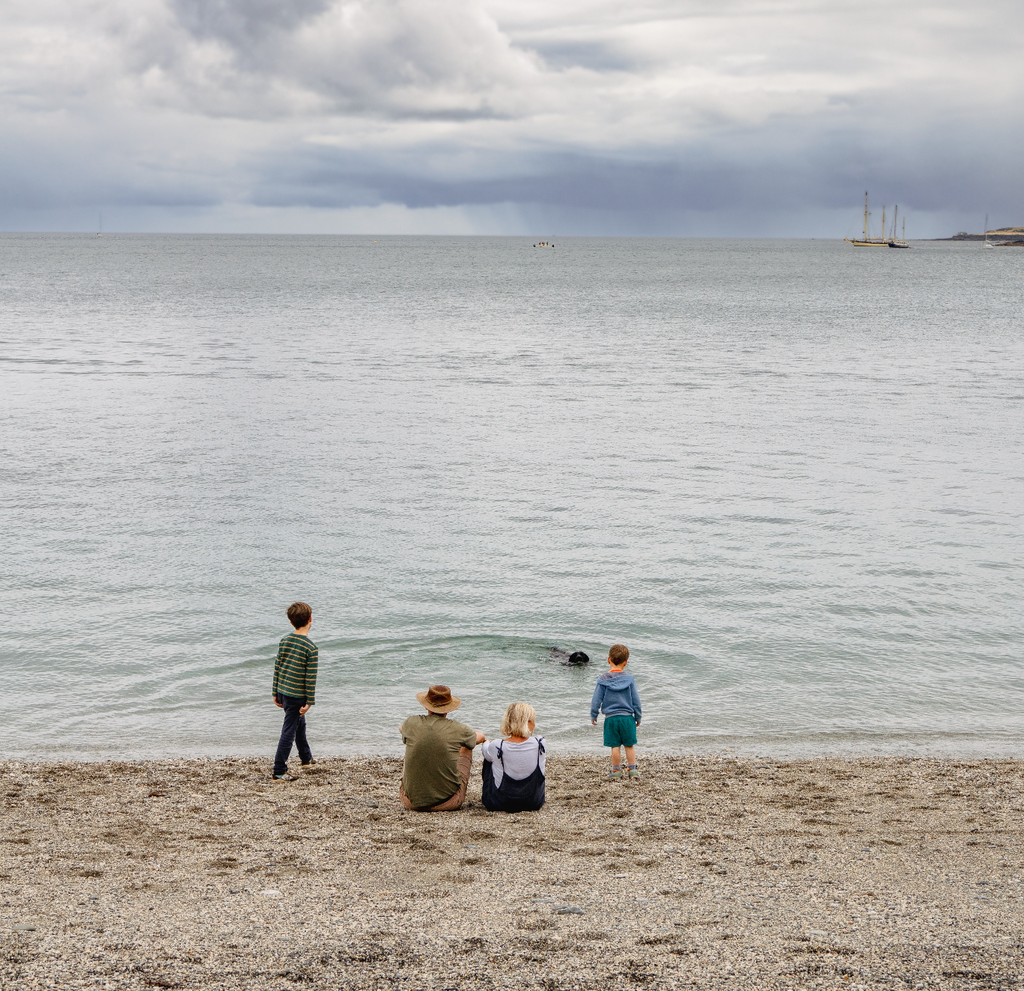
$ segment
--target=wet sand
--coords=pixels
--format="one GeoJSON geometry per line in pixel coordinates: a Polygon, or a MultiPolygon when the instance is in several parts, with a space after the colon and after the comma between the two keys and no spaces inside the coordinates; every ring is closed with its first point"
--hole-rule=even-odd
{"type": "Polygon", "coordinates": [[[641,987],[756,988],[1015,988],[1024,983],[1023,761],[880,759],[798,761],[641,757],[641,782],[606,782],[606,763],[591,757],[551,757],[547,806],[538,813],[509,816],[487,813],[480,804],[478,755],[468,805],[455,814],[406,813],[396,798],[401,762],[391,759],[331,759],[312,767],[295,783],[270,782],[268,761],[247,759],[92,764],[0,762],[4,798],[0,836],[0,985],[6,988],[163,988],[596,989],[641,987]]]}

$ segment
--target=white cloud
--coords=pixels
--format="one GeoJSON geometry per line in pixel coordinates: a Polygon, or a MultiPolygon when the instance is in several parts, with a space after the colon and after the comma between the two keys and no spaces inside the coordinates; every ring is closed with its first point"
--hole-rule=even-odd
{"type": "Polygon", "coordinates": [[[668,211],[736,208],[768,196],[777,210],[801,195],[828,211],[843,189],[889,183],[904,202],[961,199],[965,208],[1024,210],[1016,175],[1024,101],[1024,8],[1015,0],[881,2],[877,0],[644,0],[630,5],[599,0],[234,0],[111,0],[107,2],[0,0],[0,123],[7,138],[0,156],[0,217],[61,202],[264,203],[267,208],[370,208],[386,203],[437,209],[484,203],[596,211],[595,216],[624,211],[638,224],[662,202],[668,211]],[[963,141],[979,143],[997,154],[980,160],[963,141]],[[649,187],[649,197],[629,188],[631,174],[649,187]]]}

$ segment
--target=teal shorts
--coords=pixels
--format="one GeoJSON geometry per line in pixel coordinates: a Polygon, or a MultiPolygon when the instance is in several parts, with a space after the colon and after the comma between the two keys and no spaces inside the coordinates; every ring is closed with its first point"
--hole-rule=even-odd
{"type": "Polygon", "coordinates": [[[629,715],[614,715],[605,717],[603,730],[604,738],[604,745],[613,748],[621,746],[631,747],[636,745],[637,741],[636,723],[634,717],[629,715]]]}

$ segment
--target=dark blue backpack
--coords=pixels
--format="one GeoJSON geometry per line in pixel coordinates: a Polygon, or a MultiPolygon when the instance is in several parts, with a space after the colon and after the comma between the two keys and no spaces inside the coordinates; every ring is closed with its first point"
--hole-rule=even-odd
{"type": "MultiPolygon", "coordinates": [[[[492,762],[485,760],[482,769],[482,796],[485,807],[490,811],[518,812],[539,810],[545,802],[545,777],[540,766],[540,760],[545,751],[544,744],[538,739],[537,767],[527,778],[520,780],[512,779],[507,773],[503,773],[500,787],[495,787],[492,762]]],[[[497,756],[504,770],[503,755],[502,750],[504,741],[498,745],[497,756]]]]}

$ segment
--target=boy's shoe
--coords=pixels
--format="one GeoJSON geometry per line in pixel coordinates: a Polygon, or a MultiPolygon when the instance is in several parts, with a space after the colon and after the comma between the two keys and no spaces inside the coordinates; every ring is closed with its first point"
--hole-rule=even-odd
{"type": "Polygon", "coordinates": [[[623,772],[619,770],[608,771],[607,778],[610,780],[620,780],[623,776],[623,772]]]}
{"type": "Polygon", "coordinates": [[[311,760],[307,762],[302,762],[301,766],[306,767],[304,766],[309,766],[317,763],[315,759],[311,758],[311,760]]]}
{"type": "Polygon", "coordinates": [[[627,776],[630,779],[639,779],[641,776],[637,769],[629,769],[627,776]]]}
{"type": "Polygon", "coordinates": [[[287,773],[283,775],[273,775],[273,780],[278,781],[296,781],[295,777],[287,773]]]}

